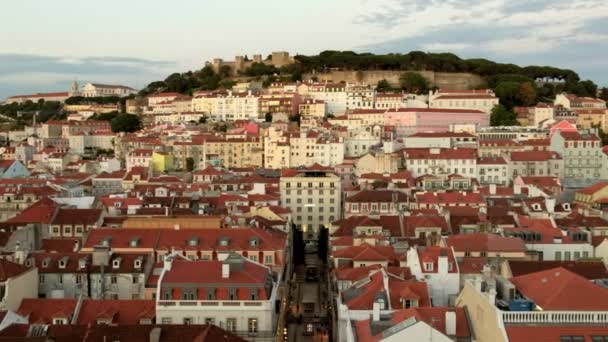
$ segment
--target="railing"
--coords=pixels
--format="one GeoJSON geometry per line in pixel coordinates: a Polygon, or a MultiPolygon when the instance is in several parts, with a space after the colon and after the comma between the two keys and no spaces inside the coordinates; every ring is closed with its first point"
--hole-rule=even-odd
{"type": "Polygon", "coordinates": [[[595,312],[591,311],[538,311],[518,312],[511,311],[507,312],[502,312],[502,317],[504,324],[587,324],[591,324],[595,325],[600,324],[608,325],[608,311],[595,312]]]}

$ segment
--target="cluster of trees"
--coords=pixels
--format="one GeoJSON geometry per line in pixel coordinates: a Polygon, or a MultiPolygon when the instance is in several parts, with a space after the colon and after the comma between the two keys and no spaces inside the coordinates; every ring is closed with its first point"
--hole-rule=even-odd
{"type": "Polygon", "coordinates": [[[138,115],[125,113],[120,113],[115,116],[110,122],[112,131],[115,133],[120,132],[132,132],[140,130],[142,127],[142,123],[140,118],[138,115]]]}
{"type": "Polygon", "coordinates": [[[36,122],[45,122],[52,118],[61,119],[65,117],[62,104],[56,101],[45,101],[42,99],[37,102],[27,101],[21,104],[15,103],[0,105],[0,114],[11,117],[17,120],[15,128],[20,128],[33,121],[33,116],[37,113],[36,122]]]}
{"type": "Polygon", "coordinates": [[[151,83],[139,92],[140,97],[159,92],[174,92],[191,95],[196,91],[215,90],[221,88],[229,88],[234,85],[234,81],[230,79],[231,70],[229,65],[225,65],[221,66],[217,73],[212,67],[208,65],[197,71],[190,71],[183,73],[176,73],[172,74],[162,81],[156,81],[151,83]]]}
{"type": "Polygon", "coordinates": [[[121,102],[121,97],[117,96],[112,96],[102,97],[104,96],[96,97],[73,96],[65,100],[65,104],[70,105],[90,105],[94,104],[103,105],[116,104],[121,102]]]}

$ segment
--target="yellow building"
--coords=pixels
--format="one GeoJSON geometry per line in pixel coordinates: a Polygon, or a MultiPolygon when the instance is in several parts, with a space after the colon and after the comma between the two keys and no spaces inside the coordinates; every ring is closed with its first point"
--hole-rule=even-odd
{"type": "Polygon", "coordinates": [[[593,185],[583,189],[576,191],[575,196],[574,203],[587,207],[593,207],[600,208],[604,203],[608,202],[608,182],[600,182],[593,185]]]}
{"type": "Polygon", "coordinates": [[[228,168],[239,167],[263,167],[263,158],[264,146],[261,138],[254,137],[247,138],[235,138],[227,139],[221,138],[208,140],[204,142],[204,146],[203,150],[204,156],[207,162],[212,161],[212,164],[228,168]]]}
{"type": "Polygon", "coordinates": [[[153,170],[156,172],[161,172],[170,171],[174,169],[173,159],[173,155],[163,152],[154,151],[152,156],[152,160],[153,170]]]}

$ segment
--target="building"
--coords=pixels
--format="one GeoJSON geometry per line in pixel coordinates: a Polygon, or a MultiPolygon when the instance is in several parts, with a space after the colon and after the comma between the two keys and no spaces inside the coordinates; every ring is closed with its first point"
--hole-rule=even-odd
{"type": "Polygon", "coordinates": [[[593,133],[567,132],[556,131],[552,136],[550,147],[551,151],[556,152],[564,159],[564,170],[562,177],[569,179],[598,179],[601,174],[601,152],[602,154],[600,138],[593,133]]]}
{"type": "Polygon", "coordinates": [[[433,306],[448,306],[453,305],[460,290],[459,286],[460,282],[458,266],[453,250],[450,248],[445,248],[434,246],[419,249],[411,248],[407,251],[406,264],[410,269],[411,273],[420,281],[424,281],[428,284],[433,306]]]}
{"type": "Polygon", "coordinates": [[[488,89],[478,90],[470,90],[460,91],[441,89],[429,95],[429,108],[458,109],[478,110],[489,114],[495,106],[499,104],[499,100],[492,91],[488,89]]]}
{"type": "Polygon", "coordinates": [[[278,68],[295,63],[295,59],[288,52],[283,51],[273,52],[264,60],[260,54],[253,55],[253,60],[246,59],[246,56],[235,56],[234,61],[225,61],[219,58],[216,58],[205,64],[211,66],[216,73],[220,71],[222,67],[227,67],[231,74],[232,75],[238,75],[250,67],[255,63],[262,63],[267,65],[271,65],[278,68]]]}
{"type": "Polygon", "coordinates": [[[384,115],[384,124],[390,126],[395,126],[397,135],[400,136],[406,136],[418,132],[432,131],[437,132],[442,132],[449,131],[451,126],[460,124],[473,125],[478,128],[488,127],[490,115],[482,111],[473,109],[454,109],[432,108],[399,108],[395,109],[389,109],[384,115]]]}
{"type": "Polygon", "coordinates": [[[567,109],[606,109],[606,102],[600,99],[591,98],[587,97],[579,97],[575,95],[566,93],[557,94],[553,104],[556,106],[561,106],[567,109]]]}
{"type": "Polygon", "coordinates": [[[260,119],[260,108],[259,97],[251,92],[239,93],[228,91],[227,93],[211,92],[196,93],[192,100],[192,111],[197,112],[206,113],[213,119],[219,121],[254,120],[260,119]]]}
{"type": "Polygon", "coordinates": [[[18,178],[29,177],[30,173],[21,161],[17,160],[8,160],[0,160],[0,179],[18,178]]]}
{"type": "Polygon", "coordinates": [[[163,268],[159,278],[156,292],[157,304],[156,311],[157,321],[163,324],[209,324],[216,325],[238,335],[262,341],[272,341],[276,339],[276,326],[275,303],[279,279],[274,278],[269,268],[232,253],[222,261],[201,260],[193,261],[177,256],[169,256],[165,259],[163,268]]]}
{"type": "Polygon", "coordinates": [[[519,176],[551,176],[560,178],[564,176],[564,160],[558,153],[549,151],[512,151],[508,162],[509,164],[510,175],[513,179],[519,176]]]}
{"type": "Polygon", "coordinates": [[[455,148],[451,149],[435,148],[405,148],[403,154],[407,170],[411,172],[414,177],[430,174],[431,175],[446,175],[455,174],[466,177],[476,178],[477,174],[477,150],[468,148],[455,148]]]}
{"type": "Polygon", "coordinates": [[[124,97],[137,93],[137,91],[131,87],[120,85],[111,85],[92,83],[88,83],[83,86],[81,93],[83,97],[107,97],[111,96],[124,97]]]}
{"type": "Polygon", "coordinates": [[[38,273],[36,268],[26,266],[0,258],[0,310],[7,311],[5,310],[17,311],[21,302],[25,298],[37,298],[37,283],[38,273]]]}
{"type": "Polygon", "coordinates": [[[157,151],[152,152],[152,165],[153,171],[158,172],[166,172],[174,170],[174,164],[173,159],[174,161],[173,155],[165,152],[157,151]]]}
{"type": "Polygon", "coordinates": [[[38,103],[41,99],[46,102],[53,101],[64,103],[66,99],[71,96],[66,92],[56,92],[54,93],[40,93],[24,95],[17,95],[9,97],[3,103],[10,104],[14,103],[21,104],[30,101],[34,103],[38,103]]]}
{"type": "Polygon", "coordinates": [[[281,206],[291,209],[293,222],[297,225],[301,226],[304,231],[311,232],[315,232],[322,226],[329,226],[330,223],[341,217],[342,203],[342,186],[340,177],[334,172],[332,168],[322,166],[317,164],[304,168],[283,170],[280,181],[281,206]]]}
{"type": "Polygon", "coordinates": [[[299,104],[299,113],[302,117],[306,117],[325,118],[326,106],[325,102],[321,100],[307,99],[299,104]]]}

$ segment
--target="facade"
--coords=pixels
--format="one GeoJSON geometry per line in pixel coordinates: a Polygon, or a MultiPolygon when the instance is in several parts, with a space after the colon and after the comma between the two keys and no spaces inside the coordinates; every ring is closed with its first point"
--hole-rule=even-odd
{"type": "Polygon", "coordinates": [[[321,165],[316,164],[309,167],[292,170],[284,170],[280,180],[281,205],[291,210],[293,222],[302,227],[304,231],[315,232],[319,229],[321,225],[325,226],[341,217],[342,199],[342,186],[340,177],[336,175],[331,168],[322,167],[321,165]]]}
{"type": "Polygon", "coordinates": [[[566,132],[558,131],[552,135],[550,148],[552,152],[556,152],[564,159],[564,172],[562,177],[569,179],[596,179],[600,177],[601,173],[601,146],[598,136],[592,133],[566,132]]]}
{"type": "Polygon", "coordinates": [[[234,93],[230,90],[227,94],[215,93],[208,93],[196,94],[192,100],[192,111],[206,113],[213,119],[219,121],[252,120],[258,120],[260,117],[260,110],[259,97],[250,91],[245,93],[234,93]]]}
{"type": "Polygon", "coordinates": [[[276,319],[274,307],[277,291],[277,279],[273,278],[269,268],[233,254],[221,261],[193,261],[176,256],[170,256],[165,259],[163,270],[159,277],[156,293],[156,319],[163,324],[214,324],[238,335],[262,341],[270,341],[275,340],[276,319]]]}
{"type": "Polygon", "coordinates": [[[83,97],[105,97],[114,96],[123,97],[128,96],[132,94],[136,94],[138,92],[131,87],[119,85],[109,85],[93,83],[88,83],[83,86],[81,93],[83,97]]]}
{"type": "Polygon", "coordinates": [[[36,288],[38,273],[36,268],[29,267],[4,259],[0,259],[0,310],[6,311],[9,310],[15,312],[19,307],[21,301],[25,298],[37,298],[37,290],[36,288]]]}
{"type": "Polygon", "coordinates": [[[429,96],[429,108],[459,109],[478,110],[490,114],[494,106],[498,105],[499,100],[491,90],[454,91],[450,90],[439,90],[429,96]]]}
{"type": "Polygon", "coordinates": [[[404,149],[403,152],[406,168],[411,172],[414,177],[430,174],[431,175],[446,175],[455,174],[467,177],[476,177],[477,173],[477,151],[473,149],[456,148],[452,149],[430,148],[416,148],[412,149],[404,149]]]}

